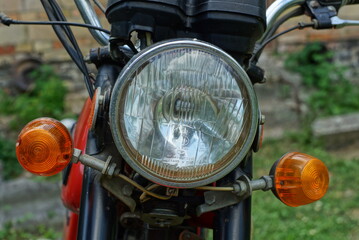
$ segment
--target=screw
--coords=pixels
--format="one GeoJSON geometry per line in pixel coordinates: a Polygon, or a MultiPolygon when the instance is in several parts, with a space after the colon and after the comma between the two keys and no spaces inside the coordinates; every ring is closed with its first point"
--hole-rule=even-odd
{"type": "Polygon", "coordinates": [[[206,196],[205,199],[206,204],[211,205],[213,205],[216,201],[216,197],[213,195],[208,195],[210,196],[206,196]]]}
{"type": "Polygon", "coordinates": [[[125,185],[124,187],[123,185],[122,192],[125,196],[130,196],[132,193],[132,187],[129,185],[125,185]]]}

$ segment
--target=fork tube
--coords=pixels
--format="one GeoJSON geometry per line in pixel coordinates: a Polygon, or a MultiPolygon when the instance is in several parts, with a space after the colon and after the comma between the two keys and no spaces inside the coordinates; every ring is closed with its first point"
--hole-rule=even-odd
{"type": "Polygon", "coordinates": [[[77,240],[96,240],[103,239],[110,240],[116,238],[116,234],[117,218],[115,202],[109,194],[100,184],[99,178],[100,173],[90,168],[85,167],[84,174],[84,178],[79,219],[77,240]]]}
{"type": "MultiPolygon", "coordinates": [[[[251,240],[251,197],[249,197],[241,202],[237,204],[217,211],[215,222],[216,227],[214,233],[214,239],[217,240],[251,240]]],[[[219,185],[224,185],[229,182],[233,182],[237,179],[242,175],[245,174],[252,179],[252,157],[250,153],[247,158],[241,166],[236,169],[226,177],[223,181],[219,182],[219,185]]]]}

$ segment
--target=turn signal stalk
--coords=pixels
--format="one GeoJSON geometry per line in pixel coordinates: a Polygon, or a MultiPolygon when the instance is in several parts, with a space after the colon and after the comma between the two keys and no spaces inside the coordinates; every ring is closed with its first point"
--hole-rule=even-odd
{"type": "Polygon", "coordinates": [[[20,133],[16,145],[16,153],[19,163],[28,171],[34,174],[44,176],[49,176],[57,174],[67,166],[71,160],[73,148],[72,147],[72,141],[69,133],[65,126],[60,122],[54,119],[48,118],[40,118],[32,121],[26,125],[20,133]]]}
{"type": "Polygon", "coordinates": [[[274,187],[273,192],[282,202],[289,206],[295,207],[303,205],[309,204],[322,198],[326,194],[329,183],[329,176],[328,169],[322,161],[306,154],[297,152],[293,152],[285,155],[278,161],[276,162],[272,168],[271,173],[274,177],[274,187]]]}

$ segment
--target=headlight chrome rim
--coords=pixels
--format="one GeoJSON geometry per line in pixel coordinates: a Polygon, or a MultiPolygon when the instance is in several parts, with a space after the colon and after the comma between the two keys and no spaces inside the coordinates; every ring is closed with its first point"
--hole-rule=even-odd
{"type": "Polygon", "coordinates": [[[113,89],[110,104],[110,124],[111,130],[116,146],[127,163],[137,172],[144,177],[151,181],[162,185],[179,188],[189,188],[206,185],[215,181],[226,175],[230,172],[244,159],[251,148],[257,131],[258,125],[259,111],[256,96],[251,82],[248,76],[242,67],[228,54],[219,48],[211,44],[202,41],[190,39],[177,39],[158,43],[153,45],[134,56],[121,72],[113,89]],[[236,83],[244,86],[249,98],[248,100],[251,114],[249,124],[249,131],[245,139],[240,138],[230,152],[225,155],[226,158],[232,158],[225,165],[209,176],[198,180],[178,181],[174,182],[157,175],[153,174],[138,163],[132,159],[136,158],[131,151],[131,148],[125,139],[126,135],[125,131],[120,129],[124,120],[118,116],[123,115],[122,111],[124,103],[121,107],[121,101],[125,101],[126,91],[130,82],[128,81],[139,68],[150,59],[160,53],[174,49],[176,48],[186,48],[195,49],[206,52],[220,58],[234,70],[240,77],[241,84],[237,78],[236,83]],[[238,143],[243,140],[243,143],[238,143]]]}

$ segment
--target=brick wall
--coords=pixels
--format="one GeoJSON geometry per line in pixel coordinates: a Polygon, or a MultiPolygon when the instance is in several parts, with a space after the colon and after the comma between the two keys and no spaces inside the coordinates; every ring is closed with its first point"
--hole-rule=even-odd
{"type": "MultiPolygon", "coordinates": [[[[331,43],[336,42],[338,43],[348,41],[355,40],[359,41],[359,26],[352,26],[339,29],[320,30],[316,30],[309,28],[301,30],[296,30],[283,36],[276,40],[274,45],[279,52],[287,51],[291,51],[299,48],[303,44],[309,42],[315,41],[319,41],[331,43]]],[[[339,15],[342,19],[359,20],[359,5],[353,5],[347,6],[340,8],[339,15]]],[[[310,20],[306,15],[301,17],[293,18],[281,27],[278,31],[282,31],[297,24],[299,22],[309,22],[310,20]]]]}
{"type": "MultiPolygon", "coordinates": [[[[57,38],[51,26],[19,25],[12,25],[8,27],[0,24],[0,65],[13,62],[14,56],[23,53],[37,53],[41,55],[45,61],[48,60],[65,60],[69,59],[60,42],[57,38]]],[[[39,0],[0,0],[0,10],[13,19],[30,21],[35,20],[39,21],[44,20],[48,20],[47,16],[39,0]]],[[[83,52],[86,53],[89,49],[97,44],[87,29],[74,27],[72,29],[76,37],[83,52]]],[[[79,22],[83,22],[72,0],[58,0],[59,5],[61,6],[68,21],[79,22]]],[[[103,14],[98,11],[101,21],[107,29],[108,27],[106,20],[103,14]]]]}
{"type": "MultiPolygon", "coordinates": [[[[13,62],[15,56],[22,53],[36,53],[41,54],[44,60],[68,60],[69,58],[50,26],[13,25],[10,27],[0,25],[0,65],[13,62]]],[[[324,30],[316,31],[311,29],[307,29],[290,33],[279,39],[271,45],[271,49],[279,52],[283,52],[295,50],[308,41],[328,41],[333,47],[341,48],[340,43],[345,43],[343,46],[348,46],[345,42],[349,41],[353,42],[359,40],[359,27],[348,27],[340,30],[324,30]]],[[[48,20],[39,0],[0,0],[0,10],[4,12],[12,18],[22,20],[48,20]]],[[[83,53],[87,53],[88,49],[97,45],[87,29],[74,27],[73,30],[81,48],[83,53]]],[[[72,0],[58,0],[58,2],[63,9],[65,15],[69,21],[83,22],[72,0]]],[[[343,18],[359,20],[359,6],[351,6],[342,7],[339,15],[343,18]]],[[[279,30],[283,30],[294,25],[299,21],[308,21],[308,18],[297,18],[292,20],[279,30]]],[[[101,21],[106,28],[110,28],[103,14],[98,11],[101,21]]]]}

